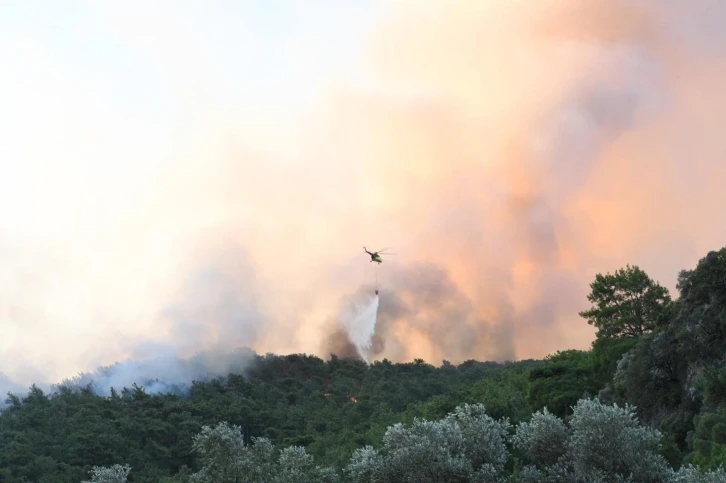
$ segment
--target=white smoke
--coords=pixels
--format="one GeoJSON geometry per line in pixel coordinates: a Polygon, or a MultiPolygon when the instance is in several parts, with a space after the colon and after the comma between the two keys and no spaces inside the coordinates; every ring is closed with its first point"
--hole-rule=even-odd
{"type": "Polygon", "coordinates": [[[0,371],[0,410],[4,407],[9,394],[23,394],[27,392],[26,388],[16,383],[11,380],[4,374],[0,371]]]}
{"type": "Polygon", "coordinates": [[[342,310],[338,320],[339,324],[344,330],[350,342],[355,346],[358,353],[363,360],[368,364],[369,362],[368,352],[371,348],[372,338],[375,332],[379,302],[379,297],[377,293],[375,295],[366,297],[359,301],[353,300],[342,310]]]}
{"type": "Polygon", "coordinates": [[[135,384],[149,394],[170,393],[180,395],[186,395],[194,381],[204,381],[220,377],[226,377],[231,373],[240,374],[253,363],[258,354],[247,347],[229,351],[216,350],[211,352],[201,352],[188,359],[180,358],[167,348],[157,345],[158,356],[137,360],[129,359],[96,369],[93,373],[82,373],[75,377],[63,380],[62,385],[72,388],[90,387],[94,393],[103,396],[109,396],[112,388],[119,392],[126,388],[130,388],[135,384]]]}

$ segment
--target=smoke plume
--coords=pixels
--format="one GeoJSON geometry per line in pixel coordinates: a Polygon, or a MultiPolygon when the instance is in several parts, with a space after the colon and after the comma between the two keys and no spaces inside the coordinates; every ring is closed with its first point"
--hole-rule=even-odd
{"type": "MultiPolygon", "coordinates": [[[[105,367],[101,367],[90,373],[82,373],[75,377],[64,379],[61,384],[68,388],[82,388],[89,387],[98,395],[109,396],[113,388],[118,394],[125,388],[131,389],[135,384],[149,394],[164,393],[187,395],[193,381],[204,381],[234,373],[244,373],[245,369],[254,361],[256,355],[253,351],[244,349],[226,352],[219,350],[209,353],[201,353],[187,359],[177,357],[172,347],[156,346],[146,348],[153,349],[153,356],[137,360],[129,359],[105,367]]],[[[52,386],[49,391],[55,391],[52,386]]]]}
{"type": "Polygon", "coordinates": [[[214,372],[174,361],[248,346],[258,352],[302,352],[360,357],[356,342],[365,350],[373,319],[343,327],[339,323],[341,302],[380,287],[380,304],[366,357],[405,361],[421,357],[429,362],[539,358],[560,349],[588,347],[595,333],[576,313],[587,307],[587,287],[596,274],[634,263],[673,290],[678,270],[694,266],[701,255],[726,244],[722,207],[726,205],[724,150],[721,131],[726,121],[726,33],[726,4],[713,0],[687,2],[542,0],[538,1],[370,1],[316,7],[294,1],[287,13],[213,1],[204,7],[157,4],[151,11],[131,3],[87,6],[85,12],[55,11],[40,19],[32,8],[21,7],[0,17],[1,61],[5,72],[0,81],[0,160],[4,174],[0,179],[0,369],[16,384],[55,380],[125,360],[105,373],[114,384],[147,377],[177,381],[214,372]],[[397,254],[377,266],[361,251],[361,247],[394,246],[397,254]]]}

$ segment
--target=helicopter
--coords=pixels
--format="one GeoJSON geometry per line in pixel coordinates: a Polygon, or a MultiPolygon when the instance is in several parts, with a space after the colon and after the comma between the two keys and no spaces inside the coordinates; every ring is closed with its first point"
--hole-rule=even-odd
{"type": "Polygon", "coordinates": [[[382,254],[387,255],[391,255],[393,254],[385,253],[386,248],[375,252],[371,252],[366,249],[366,247],[363,247],[365,252],[371,256],[371,258],[370,262],[377,262],[378,264],[382,263],[381,253],[382,254]]]}

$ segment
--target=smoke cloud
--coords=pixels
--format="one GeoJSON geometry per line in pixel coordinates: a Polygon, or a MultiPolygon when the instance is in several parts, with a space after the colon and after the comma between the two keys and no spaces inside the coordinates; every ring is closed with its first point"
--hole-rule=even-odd
{"type": "Polygon", "coordinates": [[[153,12],[136,5],[92,7],[60,24],[40,22],[32,11],[10,11],[14,23],[0,24],[1,60],[10,74],[0,80],[0,161],[0,260],[0,369],[16,384],[56,380],[126,360],[103,373],[115,384],[153,375],[173,381],[214,372],[181,363],[201,351],[211,357],[247,346],[259,352],[303,352],[355,357],[358,352],[337,322],[342,301],[380,288],[380,305],[368,355],[374,359],[448,361],[538,358],[560,349],[588,347],[595,333],[576,313],[586,307],[588,286],[596,274],[636,263],[673,291],[678,270],[692,266],[708,251],[726,245],[726,228],[721,222],[726,171],[721,130],[726,121],[726,33],[726,5],[719,1],[655,2],[548,0],[539,2],[481,1],[436,2],[406,0],[314,8],[293,1],[285,12],[211,3],[206,7],[159,4],[153,12]],[[395,246],[396,254],[377,266],[362,252],[361,247],[395,246]],[[96,45],[101,54],[77,46],[96,45]]]}
{"type": "MultiPolygon", "coordinates": [[[[187,395],[193,381],[204,381],[234,373],[243,373],[247,367],[254,362],[256,354],[250,350],[221,351],[217,350],[210,354],[202,353],[187,359],[177,357],[175,347],[155,345],[147,348],[153,350],[148,356],[137,360],[129,359],[105,367],[101,367],[91,373],[82,373],[75,377],[64,379],[61,384],[69,388],[82,388],[89,387],[98,395],[109,396],[113,388],[118,394],[125,388],[131,389],[135,384],[149,394],[166,393],[187,395]]],[[[53,392],[56,388],[51,386],[47,390],[53,392]]]]}

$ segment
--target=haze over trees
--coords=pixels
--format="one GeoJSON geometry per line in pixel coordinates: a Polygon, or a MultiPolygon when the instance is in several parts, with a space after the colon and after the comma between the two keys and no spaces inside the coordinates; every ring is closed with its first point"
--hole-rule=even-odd
{"type": "Polygon", "coordinates": [[[726,482],[726,250],[709,252],[693,269],[678,273],[679,297],[672,299],[668,291],[635,265],[595,278],[588,298],[594,306],[580,315],[599,329],[589,351],[567,350],[542,359],[502,363],[470,361],[436,367],[421,360],[398,365],[386,360],[371,363],[332,356],[328,362],[310,355],[256,356],[244,371],[219,379],[195,382],[188,393],[151,395],[140,386],[114,390],[108,398],[95,394],[91,386],[63,385],[50,395],[33,386],[25,397],[9,395],[7,408],[0,414],[0,482],[221,482],[629,482],[726,482]]]}

